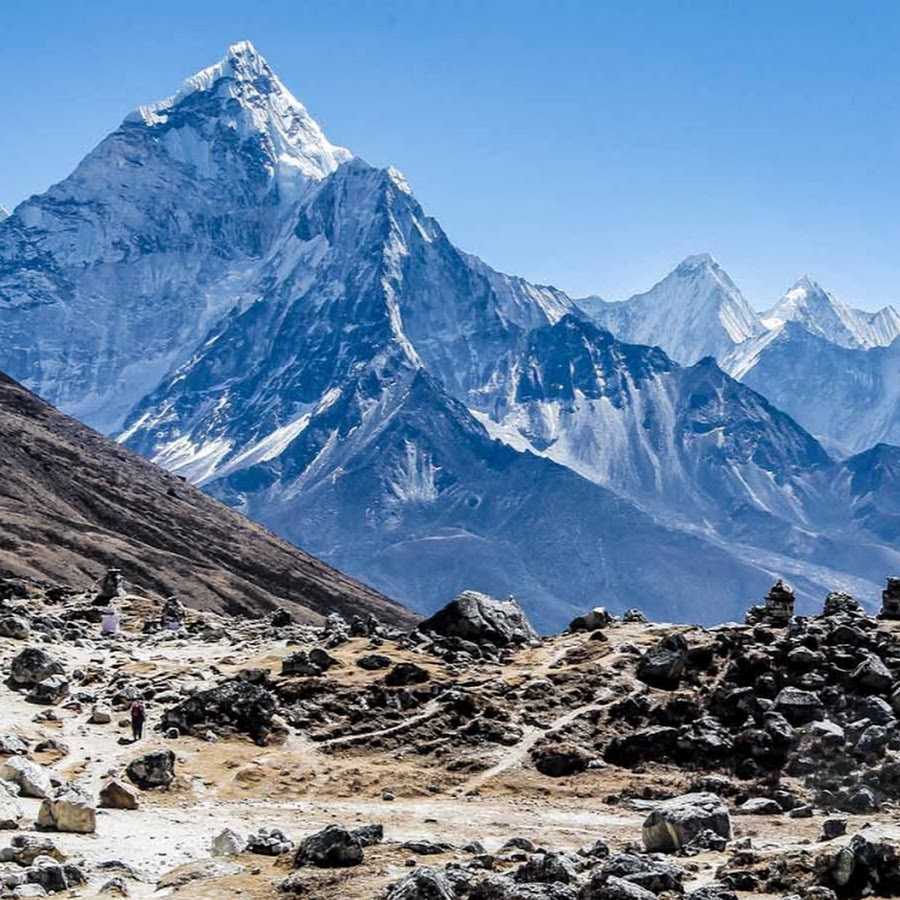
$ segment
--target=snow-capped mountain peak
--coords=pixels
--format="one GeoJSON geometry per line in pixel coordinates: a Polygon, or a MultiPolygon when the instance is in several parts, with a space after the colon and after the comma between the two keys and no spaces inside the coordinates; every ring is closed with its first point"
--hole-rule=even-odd
{"type": "Polygon", "coordinates": [[[0,203],[0,221],[1,221],[9,217],[10,211],[4,206],[0,203]]]}
{"type": "Polygon", "coordinates": [[[700,270],[721,270],[717,261],[709,252],[702,252],[685,257],[677,267],[675,271],[681,274],[688,274],[700,270]]]}
{"type": "Polygon", "coordinates": [[[763,325],[732,280],[709,253],[700,253],[686,258],[668,275],[647,292],[620,303],[582,302],[582,308],[621,339],[630,342],[661,346],[673,359],[685,364],[692,364],[706,356],[722,357],[738,344],[763,332],[763,325]]]}
{"type": "Polygon", "coordinates": [[[271,152],[283,174],[299,174],[307,178],[321,179],[353,156],[348,149],[332,145],[301,102],[287,89],[249,40],[231,45],[224,59],[188,78],[179,92],[167,99],[147,106],[141,106],[126,118],[126,124],[141,124],[166,130],[198,127],[198,116],[212,118],[218,125],[233,129],[242,139],[257,131],[271,140],[271,152]]]}
{"type": "Polygon", "coordinates": [[[810,332],[842,347],[868,349],[878,346],[888,346],[900,333],[900,314],[890,306],[873,313],[851,308],[834,294],[827,291],[808,275],[804,275],[796,281],[773,308],[763,315],[763,322],[769,329],[776,329],[788,321],[796,322],[810,332]]]}

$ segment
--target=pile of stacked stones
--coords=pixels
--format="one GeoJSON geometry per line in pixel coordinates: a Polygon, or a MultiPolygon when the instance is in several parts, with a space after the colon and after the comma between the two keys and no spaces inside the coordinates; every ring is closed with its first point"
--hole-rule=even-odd
{"type": "MultiPolygon", "coordinates": [[[[747,626],[726,627],[703,633],[675,631],[645,653],[636,663],[637,678],[656,690],[637,692],[611,705],[606,715],[622,732],[604,747],[605,761],[622,766],[637,766],[653,761],[723,770],[745,780],[780,773],[804,777],[813,802],[825,808],[865,813],[877,809],[883,801],[900,797],[900,640],[886,621],[898,617],[900,581],[892,578],[884,594],[884,606],[880,618],[869,616],[851,596],[843,593],[830,593],[819,616],[795,617],[793,591],[783,581],[775,585],[763,605],[750,610],[747,626]]],[[[802,804],[775,786],[771,797],[789,811],[802,804]]]]}

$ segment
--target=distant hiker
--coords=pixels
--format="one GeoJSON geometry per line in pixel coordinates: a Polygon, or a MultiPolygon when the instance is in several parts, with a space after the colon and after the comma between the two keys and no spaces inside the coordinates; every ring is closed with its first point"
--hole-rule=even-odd
{"type": "Polygon", "coordinates": [[[141,700],[135,700],[131,707],[131,720],[133,740],[136,741],[142,738],[145,719],[146,716],[144,704],[141,700]]]}

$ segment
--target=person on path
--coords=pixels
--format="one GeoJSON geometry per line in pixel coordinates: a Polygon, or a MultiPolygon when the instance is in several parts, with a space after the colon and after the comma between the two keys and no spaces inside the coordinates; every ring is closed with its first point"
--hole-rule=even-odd
{"type": "Polygon", "coordinates": [[[135,700],[131,707],[131,720],[133,741],[137,741],[141,739],[143,735],[143,731],[146,714],[144,704],[141,700],[135,700]]]}

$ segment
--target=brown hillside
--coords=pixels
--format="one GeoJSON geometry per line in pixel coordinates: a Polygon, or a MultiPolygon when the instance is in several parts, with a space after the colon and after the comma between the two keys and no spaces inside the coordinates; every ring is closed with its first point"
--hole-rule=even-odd
{"type": "Polygon", "coordinates": [[[315,620],[334,610],[346,616],[371,611],[387,623],[412,623],[414,615],[373,590],[280,539],[181,480],[52,408],[12,380],[0,373],[0,567],[16,575],[87,587],[109,567],[120,567],[130,585],[163,596],[175,594],[193,607],[256,616],[283,604],[303,619],[315,620]]]}

